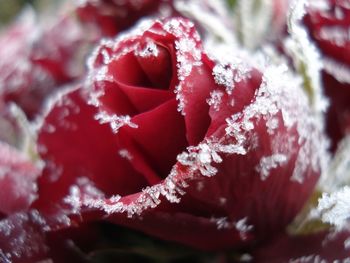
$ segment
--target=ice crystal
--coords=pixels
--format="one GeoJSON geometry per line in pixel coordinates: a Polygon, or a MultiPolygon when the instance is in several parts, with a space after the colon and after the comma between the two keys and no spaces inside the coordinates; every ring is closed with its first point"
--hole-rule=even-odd
{"type": "Polygon", "coordinates": [[[338,229],[342,229],[349,226],[350,210],[350,186],[345,186],[337,191],[330,193],[323,193],[322,197],[319,199],[317,208],[312,212],[312,216],[319,216],[323,222],[333,225],[338,229]]]}
{"type": "Polygon", "coordinates": [[[231,94],[233,89],[234,89],[234,81],[233,72],[230,66],[226,65],[217,64],[213,69],[213,72],[214,78],[217,84],[225,86],[226,90],[228,94],[231,94]]]}
{"type": "Polygon", "coordinates": [[[222,91],[218,90],[215,90],[210,92],[210,98],[208,99],[207,100],[208,105],[213,106],[213,108],[215,111],[219,111],[220,110],[220,106],[222,102],[222,98],[224,94],[222,91]]]}
{"type": "Polygon", "coordinates": [[[186,194],[182,189],[188,186],[185,182],[182,182],[174,178],[177,176],[177,168],[175,165],[170,174],[162,183],[147,187],[141,191],[137,197],[132,202],[128,202],[127,204],[123,202],[123,197],[116,195],[109,198],[102,198],[97,196],[93,196],[89,195],[81,196],[80,201],[80,207],[87,207],[102,210],[108,214],[119,213],[126,213],[130,217],[137,215],[141,215],[143,211],[147,209],[151,209],[156,207],[161,203],[161,198],[165,198],[167,200],[172,203],[178,203],[181,195],[186,194]]]}
{"type": "Polygon", "coordinates": [[[240,59],[236,58],[236,61],[232,63],[228,64],[216,64],[213,69],[213,73],[214,79],[218,85],[223,85],[226,89],[227,94],[231,94],[235,86],[235,84],[247,79],[250,78],[250,70],[251,68],[244,64],[240,59]]]}
{"type": "Polygon", "coordinates": [[[279,153],[275,154],[270,156],[262,157],[259,164],[256,168],[256,170],[260,173],[261,177],[261,180],[266,180],[270,173],[270,169],[274,169],[284,164],[288,161],[288,157],[284,154],[277,154],[279,153]]]}
{"type": "Polygon", "coordinates": [[[38,229],[44,229],[49,230],[46,228],[47,224],[43,218],[35,209],[27,213],[18,213],[12,216],[8,219],[5,219],[0,222],[0,233],[10,240],[6,247],[0,249],[0,255],[2,254],[6,256],[8,262],[16,261],[21,258],[30,258],[38,253],[42,252],[46,252],[48,248],[43,240],[42,232],[38,231],[38,229]],[[7,247],[11,250],[6,251],[7,247]]]}
{"type": "Polygon", "coordinates": [[[153,41],[149,40],[147,40],[146,45],[145,44],[142,48],[140,45],[139,49],[135,50],[135,54],[136,56],[145,57],[157,57],[159,53],[158,47],[157,46],[153,41]]]}
{"type": "Polygon", "coordinates": [[[109,114],[106,112],[100,112],[95,115],[95,119],[99,121],[100,124],[103,124],[108,123],[110,126],[113,132],[113,133],[117,133],[120,128],[124,126],[128,126],[132,128],[138,128],[138,125],[134,123],[131,121],[131,117],[127,115],[121,115],[119,116],[115,114],[109,114]]]}
{"type": "Polygon", "coordinates": [[[126,149],[120,149],[122,150],[118,150],[120,151],[118,152],[121,157],[126,159],[130,161],[134,158],[133,157],[131,153],[126,149]]]}
{"type": "Polygon", "coordinates": [[[241,239],[244,240],[247,238],[246,236],[248,232],[252,231],[254,227],[252,225],[248,225],[247,223],[248,219],[246,216],[245,218],[241,219],[235,223],[235,228],[239,231],[241,239]]]}
{"type": "Polygon", "coordinates": [[[218,229],[220,230],[223,229],[236,229],[239,233],[242,240],[244,240],[248,237],[246,237],[247,233],[248,233],[253,230],[253,226],[252,225],[248,225],[247,222],[248,221],[247,217],[241,219],[237,221],[230,221],[229,218],[225,217],[223,217],[217,218],[213,217],[209,220],[212,222],[216,224],[218,229]]]}
{"type": "Polygon", "coordinates": [[[222,158],[219,155],[217,151],[219,150],[216,145],[212,144],[208,144],[203,142],[196,146],[188,146],[187,151],[182,153],[177,156],[177,160],[182,164],[191,168],[194,172],[195,170],[200,171],[201,174],[205,176],[212,176],[217,173],[217,169],[212,166],[212,162],[218,163],[222,162],[222,158]]]}
{"type": "Polygon", "coordinates": [[[95,198],[95,199],[104,197],[103,193],[98,189],[96,187],[93,182],[86,177],[78,177],[75,184],[74,184],[69,187],[69,194],[63,199],[66,204],[70,205],[72,214],[78,214],[80,213],[81,205],[82,200],[88,198],[95,198]]]}
{"type": "MultiPolygon", "coordinates": [[[[255,148],[253,141],[255,131],[254,127],[254,123],[261,118],[265,120],[267,131],[272,133],[271,129],[277,125],[290,129],[297,126],[298,136],[298,144],[301,148],[299,152],[293,173],[292,179],[300,183],[303,181],[306,170],[311,166],[314,171],[319,171],[323,166],[326,153],[327,142],[318,132],[319,137],[309,136],[316,131],[321,131],[323,125],[316,115],[311,113],[306,96],[302,93],[300,79],[291,74],[285,65],[276,66],[272,66],[265,68],[261,84],[255,95],[255,98],[252,103],[245,107],[243,111],[237,113],[226,119],[226,134],[236,141],[231,145],[236,148],[240,147],[245,153],[255,148]],[[276,122],[280,112],[282,116],[281,124],[276,122]],[[306,112],[310,112],[309,116],[306,112]]],[[[283,154],[288,156],[290,151],[296,146],[295,137],[293,140],[293,134],[289,134],[289,139],[291,142],[290,147],[284,148],[272,146],[273,150],[278,151],[271,154],[283,154]]],[[[263,172],[263,176],[267,172],[263,172]]]]}

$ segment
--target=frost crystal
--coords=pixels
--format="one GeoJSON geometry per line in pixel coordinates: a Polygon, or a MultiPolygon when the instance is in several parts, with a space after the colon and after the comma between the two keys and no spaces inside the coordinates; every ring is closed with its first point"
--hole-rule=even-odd
{"type": "Polygon", "coordinates": [[[216,111],[220,110],[220,105],[222,101],[222,98],[224,94],[222,91],[218,90],[213,90],[215,91],[210,92],[210,98],[208,99],[207,100],[208,105],[213,106],[214,110],[216,111]]]}
{"type": "MultiPolygon", "coordinates": [[[[147,187],[131,202],[123,203],[123,197],[116,195],[109,198],[103,198],[103,196],[87,194],[80,195],[79,208],[84,207],[98,209],[102,210],[108,214],[119,213],[126,213],[130,217],[141,214],[144,210],[157,207],[160,204],[162,197],[172,203],[178,203],[180,200],[180,196],[184,194],[183,188],[189,186],[183,181],[176,179],[177,173],[177,168],[175,165],[170,174],[162,183],[147,187]]],[[[77,198],[68,198],[67,201],[73,201],[73,205],[76,205],[77,198]]]]}
{"type": "Polygon", "coordinates": [[[219,64],[215,65],[213,69],[213,73],[214,79],[218,85],[223,85],[226,89],[226,93],[231,94],[234,88],[235,84],[247,79],[250,78],[250,68],[237,58],[236,57],[236,61],[232,63],[228,64],[219,64]]]}
{"type": "Polygon", "coordinates": [[[119,149],[119,154],[121,157],[126,159],[130,161],[131,159],[132,161],[133,157],[130,152],[126,149],[121,149],[120,151],[119,149]]]}
{"type": "Polygon", "coordinates": [[[95,119],[99,121],[100,124],[103,124],[108,123],[110,126],[113,132],[113,133],[117,133],[120,128],[124,126],[128,126],[132,128],[138,128],[138,125],[134,123],[131,121],[131,117],[127,115],[123,115],[119,116],[115,114],[109,114],[106,112],[100,112],[95,115],[95,119]]]}
{"type": "Polygon", "coordinates": [[[261,180],[266,180],[270,173],[270,170],[273,169],[277,168],[277,167],[282,165],[286,163],[288,159],[288,157],[284,154],[278,154],[279,153],[266,157],[262,157],[259,164],[256,168],[256,170],[260,173],[261,177],[261,180]]]}
{"type": "Polygon", "coordinates": [[[212,217],[210,221],[216,224],[218,229],[231,229],[235,228],[240,234],[241,239],[244,240],[247,238],[246,236],[248,232],[252,231],[253,230],[253,226],[247,224],[247,217],[244,218],[237,221],[231,221],[226,217],[222,217],[218,218],[212,217]]]}
{"type": "Polygon", "coordinates": [[[213,72],[214,78],[217,84],[225,86],[228,94],[231,94],[233,89],[234,89],[234,83],[233,72],[230,66],[228,65],[224,65],[218,64],[213,68],[213,72]]]}
{"type": "MultiPolygon", "coordinates": [[[[287,161],[287,157],[284,162],[280,155],[288,156],[291,150],[299,145],[300,147],[292,178],[291,179],[300,183],[304,180],[305,172],[310,166],[315,171],[319,171],[323,166],[326,154],[327,142],[319,133],[322,129],[323,122],[314,114],[310,112],[307,99],[301,88],[301,83],[299,79],[290,73],[284,64],[279,66],[270,66],[264,69],[264,73],[261,85],[256,92],[255,97],[251,104],[245,107],[243,111],[237,113],[226,119],[227,126],[226,131],[227,136],[231,137],[234,142],[230,145],[236,149],[241,149],[243,154],[257,147],[253,140],[255,137],[260,138],[254,128],[254,124],[260,119],[264,119],[266,124],[267,131],[272,134],[277,125],[290,130],[297,128],[298,134],[288,133],[289,147],[282,147],[282,145],[272,145],[273,154],[279,156],[279,164],[287,161]],[[280,120],[279,114],[283,115],[280,120]],[[317,136],[312,135],[316,132],[317,136]],[[296,137],[298,141],[296,146],[296,137]]],[[[264,156],[257,168],[261,173],[263,179],[270,169],[264,170],[261,165],[267,161],[269,156],[264,156]]],[[[276,138],[281,135],[276,134],[276,138]]]]}
{"type": "Polygon", "coordinates": [[[186,166],[189,166],[192,171],[199,171],[202,175],[207,176],[212,176],[217,173],[217,169],[212,166],[212,162],[218,163],[222,162],[222,158],[218,154],[219,149],[218,145],[212,144],[202,143],[197,146],[189,146],[187,149],[188,152],[183,152],[177,156],[177,160],[182,164],[186,166]]]}
{"type": "Polygon", "coordinates": [[[305,6],[308,2],[305,0],[293,0],[288,17],[288,30],[291,36],[285,40],[285,48],[292,58],[295,66],[304,79],[304,88],[309,94],[310,100],[313,104],[314,107],[317,112],[323,112],[327,105],[325,98],[323,96],[320,75],[322,68],[322,63],[319,52],[315,46],[310,40],[308,33],[304,26],[302,25],[301,20],[305,13],[305,6]]]}
{"type": "Polygon", "coordinates": [[[336,228],[340,230],[349,226],[350,210],[350,186],[346,186],[341,189],[329,194],[325,192],[319,200],[317,208],[312,212],[312,216],[319,216],[323,222],[328,223],[335,226],[336,228]]]}
{"type": "Polygon", "coordinates": [[[10,241],[6,246],[12,250],[8,251],[4,251],[5,248],[0,248],[0,256],[6,255],[7,262],[17,261],[22,258],[30,258],[38,253],[48,252],[48,248],[43,241],[43,233],[39,229],[45,230],[49,230],[45,221],[41,216],[35,209],[27,213],[18,213],[14,215],[7,219],[2,220],[0,223],[0,234],[6,236],[10,241]]]}
{"type": "Polygon", "coordinates": [[[149,40],[145,43],[147,44],[141,49],[141,47],[138,48],[140,49],[135,50],[135,54],[136,56],[145,57],[157,57],[159,53],[158,47],[157,46],[153,41],[149,40]]]}

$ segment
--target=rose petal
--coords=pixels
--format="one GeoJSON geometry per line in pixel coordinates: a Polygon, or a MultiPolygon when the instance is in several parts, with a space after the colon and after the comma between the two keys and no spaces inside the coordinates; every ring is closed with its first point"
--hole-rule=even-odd
{"type": "Polygon", "coordinates": [[[138,125],[138,128],[134,129],[127,127],[124,128],[128,130],[127,132],[137,146],[140,152],[149,163],[154,170],[158,172],[158,176],[165,178],[169,173],[176,160],[176,156],[186,148],[187,144],[185,136],[185,129],[183,117],[177,111],[177,103],[175,99],[173,99],[165,103],[150,111],[137,115],[132,118],[132,122],[138,125]]]}
{"type": "Polygon", "coordinates": [[[307,262],[325,262],[346,261],[350,259],[350,251],[348,246],[348,242],[350,237],[350,232],[346,230],[338,233],[330,233],[324,232],[316,234],[303,235],[299,236],[292,236],[284,235],[277,238],[257,249],[253,254],[253,258],[254,262],[307,262]]]}
{"type": "Polygon", "coordinates": [[[204,65],[200,67],[194,67],[191,72],[190,76],[182,82],[182,89],[181,94],[186,102],[184,110],[185,112],[186,132],[186,136],[188,141],[190,145],[196,145],[203,140],[205,134],[208,129],[210,123],[209,110],[209,106],[206,100],[210,97],[210,93],[216,85],[213,79],[211,70],[210,65],[204,65]]]}
{"type": "Polygon", "coordinates": [[[39,134],[39,143],[44,147],[41,151],[42,156],[47,161],[44,175],[40,179],[39,183],[40,197],[43,203],[55,204],[61,200],[67,195],[70,186],[76,184],[76,180],[81,177],[90,179],[95,185],[99,189],[108,195],[117,193],[122,195],[135,192],[142,188],[146,183],[142,175],[136,172],[127,160],[121,157],[118,153],[121,149],[114,134],[109,126],[105,124],[99,124],[94,118],[97,113],[96,108],[88,105],[81,95],[79,89],[61,96],[61,98],[53,107],[45,119],[39,134]],[[51,191],[54,186],[55,191],[51,191]]]}

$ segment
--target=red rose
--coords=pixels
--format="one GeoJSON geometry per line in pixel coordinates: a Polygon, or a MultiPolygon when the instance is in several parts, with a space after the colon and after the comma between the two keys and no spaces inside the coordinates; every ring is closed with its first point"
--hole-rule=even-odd
{"type": "Polygon", "coordinates": [[[199,36],[191,22],[175,18],[143,25],[113,40],[103,40],[89,60],[89,73],[85,83],[60,93],[48,109],[39,131],[39,148],[45,167],[38,181],[38,199],[27,209],[31,202],[25,203],[17,213],[10,212],[0,223],[0,259],[16,262],[26,262],[68,256],[65,252],[77,252],[81,243],[71,236],[78,230],[80,239],[88,232],[88,239],[94,236],[83,227],[91,222],[97,224],[103,221],[144,232],[148,235],[209,251],[251,249],[282,233],[308,199],[320,174],[323,154],[323,135],[308,105],[308,100],[296,81],[284,66],[253,67],[236,57],[220,63],[211,58],[204,52],[199,36]]]}
{"type": "Polygon", "coordinates": [[[80,58],[83,55],[84,47],[88,42],[77,22],[73,18],[66,16],[45,25],[36,21],[33,13],[27,12],[17,21],[4,31],[0,38],[0,96],[7,102],[12,101],[18,104],[27,114],[31,118],[35,117],[44,102],[45,98],[60,86],[75,79],[81,75],[83,71],[80,58]]]}
{"type": "MultiPolygon", "coordinates": [[[[44,119],[39,136],[41,154],[46,163],[45,171],[39,180],[39,198],[32,207],[38,210],[48,225],[49,232],[88,221],[104,219],[116,224],[140,230],[150,235],[207,250],[216,250],[241,247],[259,242],[284,230],[286,226],[295,216],[308,198],[320,174],[321,143],[322,136],[309,110],[306,97],[285,71],[284,67],[268,67],[262,72],[237,59],[223,64],[211,60],[203,51],[199,37],[190,21],[180,19],[172,19],[152,24],[111,41],[103,41],[89,60],[90,72],[85,86],[76,88],[61,95],[44,119]]],[[[27,220],[22,226],[23,231],[41,226],[38,222],[27,220]]],[[[6,246],[7,252],[11,253],[11,244],[6,246]]]]}
{"type": "Polygon", "coordinates": [[[349,35],[350,15],[349,3],[345,0],[338,1],[332,0],[324,0],[319,3],[310,5],[305,21],[311,36],[320,49],[324,65],[324,70],[322,75],[325,92],[330,100],[330,106],[327,113],[327,130],[332,140],[333,145],[332,148],[335,149],[339,141],[349,132],[350,124],[350,39],[349,35]]]}

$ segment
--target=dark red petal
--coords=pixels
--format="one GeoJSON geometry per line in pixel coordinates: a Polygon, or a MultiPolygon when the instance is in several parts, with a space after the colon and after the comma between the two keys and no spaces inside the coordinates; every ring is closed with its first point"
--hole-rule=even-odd
{"type": "Polygon", "coordinates": [[[327,112],[327,131],[332,139],[332,149],[335,150],[339,141],[348,133],[350,132],[350,109],[349,105],[350,99],[350,84],[346,83],[342,83],[338,81],[331,74],[324,72],[322,78],[324,85],[325,93],[328,97],[330,101],[330,105],[327,112]]]}
{"type": "Polygon", "coordinates": [[[40,173],[40,169],[20,152],[5,143],[0,142],[0,189],[1,187],[0,196],[0,212],[6,214],[11,214],[15,212],[27,209],[37,196],[37,190],[36,181],[40,173]]]}
{"type": "Polygon", "coordinates": [[[207,65],[204,65],[199,67],[193,67],[190,76],[183,81],[182,82],[182,87],[181,94],[185,102],[184,113],[185,111],[186,132],[186,136],[188,141],[190,145],[196,145],[203,140],[208,128],[210,123],[209,110],[209,106],[206,100],[210,97],[210,93],[216,85],[212,76],[211,68],[207,65]]]}
{"type": "Polygon", "coordinates": [[[254,97],[256,91],[259,87],[261,83],[261,73],[254,69],[250,73],[250,78],[246,80],[242,80],[241,82],[235,83],[235,86],[231,94],[227,94],[223,87],[219,87],[214,91],[219,92],[221,98],[217,98],[216,106],[214,101],[210,108],[209,113],[211,120],[210,126],[208,129],[206,136],[208,137],[217,131],[220,127],[226,123],[226,119],[234,114],[242,111],[245,106],[249,105],[252,101],[254,97]]]}
{"type": "Polygon", "coordinates": [[[316,234],[303,235],[299,236],[293,236],[283,235],[265,244],[252,253],[253,261],[261,263],[266,262],[271,262],[275,263],[282,262],[303,262],[307,263],[318,262],[334,262],[336,261],[345,262],[350,259],[350,251],[348,244],[350,236],[350,231],[345,230],[338,233],[324,232],[316,234]]]}
{"type": "Polygon", "coordinates": [[[153,169],[161,177],[165,178],[169,173],[172,167],[176,162],[176,156],[184,150],[187,145],[184,122],[183,118],[179,112],[177,112],[177,103],[175,98],[167,102],[150,111],[137,115],[132,118],[132,122],[138,125],[138,128],[134,129],[126,127],[128,135],[129,135],[135,144],[139,152],[147,161],[153,169]]]}
{"type": "MultiPolygon", "coordinates": [[[[126,85],[122,83],[119,83],[119,88],[127,97],[130,102],[134,107],[137,111],[139,113],[145,112],[151,110],[156,107],[164,103],[174,97],[174,95],[172,92],[165,90],[153,89],[141,87],[137,87],[126,85]]],[[[108,95],[109,97],[109,93],[107,91],[108,95]]]]}
{"type": "Polygon", "coordinates": [[[169,53],[167,49],[157,44],[157,54],[151,55],[137,56],[137,59],[141,67],[146,74],[148,78],[151,82],[153,87],[166,90],[169,88],[170,83],[172,75],[172,67],[171,58],[169,53]]]}
{"type": "Polygon", "coordinates": [[[39,134],[39,142],[43,147],[41,153],[46,163],[45,174],[40,178],[39,185],[41,203],[55,204],[68,194],[69,187],[76,184],[78,178],[88,178],[96,188],[109,195],[117,193],[123,195],[139,191],[146,183],[142,176],[136,172],[127,160],[119,155],[120,148],[115,135],[108,124],[100,124],[94,119],[97,113],[97,108],[87,105],[86,101],[81,97],[80,90],[78,89],[63,96],[53,107],[51,111],[46,117],[39,134]]]}
{"type": "MultiPolygon", "coordinates": [[[[112,76],[119,82],[124,83],[131,86],[152,87],[152,84],[138,62],[138,61],[134,54],[131,52],[126,54],[115,60],[111,61],[108,65],[108,74],[112,76]]],[[[124,47],[127,47],[126,43],[124,47]]]]}
{"type": "MultiPolygon", "coordinates": [[[[234,226],[230,229],[218,229],[217,222],[212,218],[199,217],[188,213],[184,213],[173,211],[168,212],[158,211],[150,211],[150,213],[144,213],[142,219],[138,218],[123,218],[117,215],[113,216],[109,219],[112,222],[138,230],[150,235],[157,237],[163,240],[178,242],[198,249],[211,251],[227,249],[229,248],[242,246],[242,237],[239,231],[234,226]]],[[[249,233],[244,239],[246,242],[250,241],[249,233]]]]}

